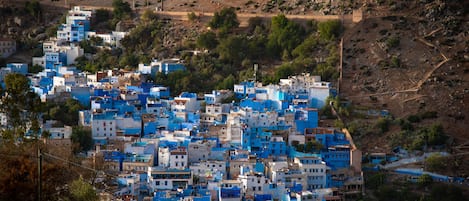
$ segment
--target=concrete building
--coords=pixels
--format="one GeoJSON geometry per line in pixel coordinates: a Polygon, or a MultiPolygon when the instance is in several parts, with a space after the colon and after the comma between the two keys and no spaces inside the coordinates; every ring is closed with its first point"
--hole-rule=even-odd
{"type": "Polygon", "coordinates": [[[149,167],[148,170],[148,183],[153,192],[159,190],[176,190],[177,188],[181,188],[185,189],[189,185],[193,185],[193,176],[190,169],[185,169],[181,170],[177,169],[167,169],[156,167],[149,167]]]}
{"type": "Polygon", "coordinates": [[[216,174],[220,174],[223,175],[223,179],[226,179],[227,174],[226,173],[226,161],[219,161],[210,160],[206,161],[202,161],[195,163],[194,163],[189,166],[193,173],[193,175],[200,177],[198,178],[202,178],[206,181],[212,179],[216,174]]]}
{"type": "Polygon", "coordinates": [[[90,21],[93,11],[85,10],[81,7],[75,5],[68,13],[66,19],[66,23],[58,27],[57,34],[57,38],[71,42],[79,42],[85,39],[85,34],[90,28],[90,21]]]}
{"type": "Polygon", "coordinates": [[[315,189],[326,188],[327,184],[326,182],[327,180],[326,174],[328,170],[328,169],[325,162],[323,162],[320,158],[311,156],[312,157],[298,157],[294,158],[294,162],[298,164],[299,168],[303,173],[303,174],[307,175],[307,185],[306,189],[310,190],[315,189]]]}
{"type": "Polygon", "coordinates": [[[250,172],[244,175],[239,175],[238,180],[241,181],[242,185],[242,192],[246,195],[254,196],[254,194],[263,194],[263,189],[264,185],[269,183],[269,179],[264,176],[263,174],[250,172]]]}
{"type": "Polygon", "coordinates": [[[91,127],[92,135],[93,139],[114,139],[117,137],[116,130],[116,121],[114,118],[114,114],[110,113],[93,113],[91,119],[91,127]]]}
{"type": "Polygon", "coordinates": [[[4,38],[0,38],[0,57],[2,58],[6,58],[10,56],[15,53],[16,53],[16,41],[12,39],[4,38]]]}
{"type": "Polygon", "coordinates": [[[188,166],[188,155],[187,151],[185,147],[178,147],[177,149],[173,150],[170,151],[170,155],[169,160],[170,163],[169,168],[174,169],[186,169],[188,166]]]}
{"type": "Polygon", "coordinates": [[[128,32],[123,32],[113,31],[109,33],[102,33],[94,31],[88,31],[85,33],[85,37],[88,41],[91,37],[94,37],[101,38],[103,42],[103,45],[107,46],[116,47],[121,47],[121,45],[120,41],[125,37],[128,32]]]}
{"type": "Polygon", "coordinates": [[[159,73],[168,74],[173,72],[182,70],[183,71],[186,69],[182,60],[178,59],[174,58],[176,59],[165,59],[160,61],[156,60],[153,60],[149,65],[143,64],[139,64],[138,67],[138,72],[142,73],[143,74],[149,74],[153,75],[157,73],[159,73]]]}

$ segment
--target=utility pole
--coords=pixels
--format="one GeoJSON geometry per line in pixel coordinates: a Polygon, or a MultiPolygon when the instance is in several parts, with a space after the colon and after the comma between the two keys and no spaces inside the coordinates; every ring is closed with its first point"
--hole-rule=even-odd
{"type": "Polygon", "coordinates": [[[38,179],[37,183],[38,181],[37,192],[37,201],[41,201],[42,184],[41,178],[42,176],[42,157],[41,150],[42,149],[38,148],[38,179]]]}

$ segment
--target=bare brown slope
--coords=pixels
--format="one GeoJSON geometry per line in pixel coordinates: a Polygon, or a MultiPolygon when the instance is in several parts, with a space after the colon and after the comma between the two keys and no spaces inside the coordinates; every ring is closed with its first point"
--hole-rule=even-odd
{"type": "MultiPolygon", "coordinates": [[[[366,111],[370,109],[383,110],[389,110],[393,117],[405,119],[410,115],[420,114],[426,111],[436,111],[438,117],[434,119],[427,119],[413,126],[427,126],[434,123],[440,123],[444,128],[444,132],[453,138],[455,145],[449,151],[468,157],[469,149],[459,145],[469,143],[469,51],[468,47],[469,35],[468,13],[464,9],[464,4],[456,1],[439,3],[413,4],[402,5],[403,10],[394,13],[381,7],[374,7],[370,10],[378,10],[382,12],[372,12],[367,15],[366,19],[353,28],[346,31],[344,38],[344,57],[343,78],[340,93],[354,103],[357,109],[366,111]],[[398,38],[399,42],[395,47],[389,47],[389,40],[393,38],[398,38]]],[[[399,126],[391,126],[389,131],[380,135],[370,133],[357,137],[362,149],[369,152],[378,151],[389,151],[391,135],[401,132],[399,126]]],[[[362,124],[374,125],[377,118],[373,118],[362,120],[362,124]]]]}

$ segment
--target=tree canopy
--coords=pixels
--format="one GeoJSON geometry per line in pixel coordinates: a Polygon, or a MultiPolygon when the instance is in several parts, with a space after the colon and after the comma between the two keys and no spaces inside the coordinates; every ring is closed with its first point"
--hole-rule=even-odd
{"type": "Polygon", "coordinates": [[[342,28],[339,20],[328,20],[330,21],[321,22],[317,25],[319,33],[321,38],[325,40],[330,40],[334,38],[337,38],[341,33],[341,28],[342,28]]]}
{"type": "Polygon", "coordinates": [[[219,29],[229,30],[233,28],[237,28],[239,26],[239,22],[236,15],[235,8],[231,7],[229,8],[225,8],[223,9],[219,12],[215,12],[214,16],[210,22],[209,23],[210,28],[219,29]]]}
{"type": "Polygon", "coordinates": [[[113,8],[113,12],[114,18],[119,19],[119,20],[128,17],[132,14],[132,11],[129,3],[122,0],[113,0],[112,4],[113,8]]]}
{"type": "MultiPolygon", "coordinates": [[[[22,137],[26,129],[27,124],[30,123],[33,125],[37,126],[38,124],[39,115],[43,108],[42,104],[39,98],[30,88],[29,84],[29,80],[26,76],[19,74],[13,73],[5,76],[5,88],[3,96],[2,94],[1,108],[0,110],[6,115],[7,119],[7,130],[13,131],[10,136],[6,135],[2,135],[4,138],[8,136],[11,140],[15,140],[22,137]]],[[[37,132],[39,131],[39,127],[34,127],[34,131],[37,132]]]]}
{"type": "Polygon", "coordinates": [[[199,35],[196,42],[198,47],[204,48],[210,50],[215,48],[218,44],[217,37],[215,33],[211,31],[207,32],[206,32],[199,35]]]}
{"type": "Polygon", "coordinates": [[[79,179],[72,182],[70,186],[70,190],[71,196],[75,201],[95,201],[99,199],[98,195],[97,194],[92,185],[84,181],[82,177],[79,178],[79,179]]]}
{"type": "Polygon", "coordinates": [[[90,150],[93,146],[93,143],[91,131],[84,128],[80,126],[74,126],[72,130],[71,140],[79,146],[77,147],[75,147],[74,152],[77,153],[77,152],[90,150]]]}
{"type": "Polygon", "coordinates": [[[305,35],[305,31],[303,27],[296,23],[287,19],[284,14],[280,14],[280,15],[273,17],[271,23],[271,29],[268,38],[268,42],[267,46],[273,56],[279,56],[283,52],[287,50],[288,54],[300,44],[301,44],[304,39],[305,35]]]}

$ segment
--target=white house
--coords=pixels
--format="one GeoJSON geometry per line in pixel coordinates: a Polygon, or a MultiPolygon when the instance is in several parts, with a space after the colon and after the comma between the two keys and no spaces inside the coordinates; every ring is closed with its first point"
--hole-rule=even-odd
{"type": "Polygon", "coordinates": [[[191,170],[187,169],[183,170],[175,169],[168,169],[157,167],[148,167],[148,183],[150,187],[153,191],[162,190],[170,190],[180,188],[185,188],[189,185],[193,185],[193,178],[191,170]]]}
{"type": "Polygon", "coordinates": [[[113,115],[109,113],[94,113],[96,114],[92,114],[91,121],[91,125],[92,135],[93,139],[115,139],[116,137],[116,120],[115,120],[113,115]]]}
{"type": "Polygon", "coordinates": [[[249,195],[253,196],[256,194],[263,194],[263,190],[264,184],[268,184],[269,183],[269,179],[264,176],[263,174],[257,173],[250,173],[243,175],[239,175],[238,180],[241,181],[242,185],[242,192],[246,194],[244,195],[249,195]]]}
{"type": "Polygon", "coordinates": [[[321,160],[320,158],[312,156],[307,156],[303,157],[295,157],[293,161],[299,165],[299,169],[303,172],[303,174],[307,175],[307,189],[309,190],[325,188],[326,186],[326,176],[327,168],[326,163],[321,160]]]}
{"type": "Polygon", "coordinates": [[[102,39],[105,46],[106,45],[117,47],[120,47],[121,45],[120,41],[125,37],[128,32],[123,32],[113,31],[109,33],[102,33],[94,31],[89,31],[85,33],[85,38],[89,40],[92,37],[97,37],[102,39]]]}
{"type": "Polygon", "coordinates": [[[188,166],[188,154],[185,147],[178,147],[177,149],[173,150],[170,151],[170,155],[169,160],[170,163],[169,168],[174,169],[186,169],[188,166]]]}
{"type": "Polygon", "coordinates": [[[194,142],[190,142],[188,146],[188,162],[191,163],[203,161],[208,160],[212,148],[216,146],[216,142],[208,141],[196,141],[194,142]]]}
{"type": "Polygon", "coordinates": [[[210,160],[206,161],[202,161],[197,163],[194,163],[189,166],[193,173],[193,175],[195,175],[201,178],[211,178],[216,174],[223,174],[223,177],[226,178],[226,161],[219,161],[210,160]]]}
{"type": "Polygon", "coordinates": [[[48,120],[43,126],[43,130],[46,131],[48,131],[50,134],[50,139],[67,139],[71,137],[72,133],[72,127],[70,126],[65,125],[63,126],[55,126],[53,125],[57,122],[55,121],[48,120]]]}

